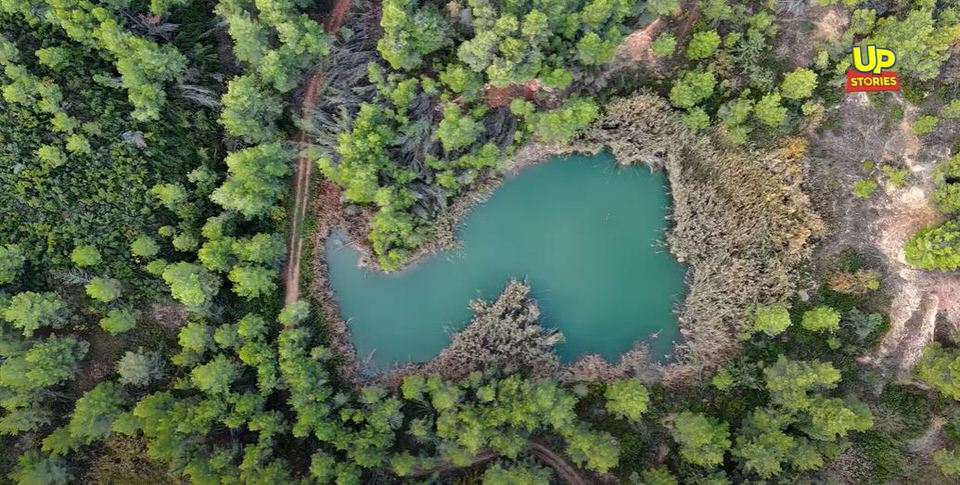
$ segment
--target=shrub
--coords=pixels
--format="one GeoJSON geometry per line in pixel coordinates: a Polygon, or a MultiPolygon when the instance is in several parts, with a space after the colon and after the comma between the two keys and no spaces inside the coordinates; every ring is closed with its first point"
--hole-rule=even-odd
{"type": "Polygon", "coordinates": [[[146,386],[151,382],[161,377],[163,373],[163,359],[159,353],[154,351],[150,351],[144,352],[142,348],[135,352],[127,351],[117,363],[117,371],[120,377],[119,382],[124,385],[141,386],[146,386]]]}
{"type": "Polygon", "coordinates": [[[778,335],[787,329],[791,323],[790,315],[787,306],[782,305],[761,306],[754,309],[753,314],[753,323],[752,327],[754,332],[762,332],[768,336],[772,337],[778,335]]]}
{"type": "Polygon", "coordinates": [[[960,266],[960,228],[954,221],[948,221],[942,224],[921,229],[908,239],[904,247],[904,255],[907,263],[915,267],[926,270],[956,271],[960,266]]]}
{"type": "Polygon", "coordinates": [[[695,33],[690,40],[685,52],[686,57],[691,60],[697,60],[707,58],[715,52],[720,43],[720,35],[714,30],[695,33]]]}
{"type": "Polygon", "coordinates": [[[781,92],[783,97],[789,99],[801,99],[809,97],[817,85],[817,74],[808,68],[799,68],[791,72],[786,73],[781,84],[781,92]]]}
{"type": "Polygon", "coordinates": [[[108,312],[107,316],[99,321],[100,327],[112,335],[116,335],[120,333],[125,332],[135,327],[137,322],[137,316],[132,312],[125,309],[113,309],[108,312]]]}
{"type": "Polygon", "coordinates": [[[805,311],[802,317],[801,325],[804,329],[817,332],[825,331],[832,332],[839,329],[840,319],[840,315],[838,311],[833,308],[826,306],[819,306],[811,310],[805,311]]]}
{"type": "Polygon", "coordinates": [[[932,196],[940,211],[947,214],[960,213],[960,153],[946,160],[940,162],[936,167],[933,177],[933,181],[935,185],[935,189],[932,196]]]}
{"type": "Polygon", "coordinates": [[[152,237],[145,235],[141,235],[131,243],[131,252],[133,255],[145,258],[151,258],[157,255],[159,251],[159,247],[152,237]]]}
{"type": "Polygon", "coordinates": [[[71,252],[70,259],[77,267],[84,267],[95,266],[101,262],[101,255],[93,245],[81,245],[83,246],[78,246],[71,252]]]}
{"type": "Polygon", "coordinates": [[[763,124],[770,127],[776,127],[783,123],[787,113],[787,109],[781,106],[781,96],[777,93],[768,93],[761,98],[754,106],[754,115],[763,124]]]}
{"type": "Polygon", "coordinates": [[[933,132],[938,123],[938,118],[933,115],[924,115],[917,118],[917,119],[912,127],[913,132],[918,136],[926,136],[933,132]]]}
{"type": "Polygon", "coordinates": [[[910,173],[909,169],[905,168],[898,168],[888,165],[882,165],[881,170],[887,178],[888,183],[893,187],[899,188],[905,185],[910,173]]]}
{"type": "Polygon", "coordinates": [[[856,196],[862,199],[867,199],[878,187],[878,183],[871,179],[862,179],[857,181],[852,190],[852,193],[856,196]]]}
{"type": "Polygon", "coordinates": [[[669,34],[663,34],[659,35],[650,45],[651,50],[656,56],[664,57],[673,55],[675,51],[677,42],[675,37],[669,34]]]}
{"type": "Polygon", "coordinates": [[[85,286],[85,290],[88,296],[96,300],[104,303],[108,303],[119,297],[121,293],[121,286],[120,282],[114,279],[110,278],[95,277],[85,286]]]}

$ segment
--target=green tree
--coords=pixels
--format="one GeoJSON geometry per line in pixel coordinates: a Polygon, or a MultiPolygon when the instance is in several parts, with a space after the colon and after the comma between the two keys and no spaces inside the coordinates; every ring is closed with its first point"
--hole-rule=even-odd
{"type": "Polygon", "coordinates": [[[817,74],[813,71],[807,68],[798,68],[785,74],[781,86],[781,92],[783,97],[787,99],[803,99],[810,96],[817,85],[817,74]]]}
{"type": "Polygon", "coordinates": [[[100,327],[112,335],[116,335],[133,329],[137,323],[137,317],[135,313],[126,309],[111,309],[108,313],[106,317],[102,318],[99,322],[100,327]]]}
{"type": "Polygon", "coordinates": [[[212,394],[224,394],[228,392],[233,381],[239,376],[240,370],[237,365],[229,357],[219,353],[216,357],[206,364],[199,365],[193,368],[190,373],[190,379],[192,384],[198,389],[204,392],[212,394]]]}
{"type": "Polygon", "coordinates": [[[945,349],[939,342],[933,342],[924,347],[921,358],[917,364],[915,371],[918,378],[925,383],[936,389],[941,393],[956,400],[960,400],[960,353],[954,349],[945,349]]]}
{"type": "Polygon", "coordinates": [[[48,326],[56,328],[62,327],[65,322],[65,310],[66,306],[62,299],[56,294],[51,292],[42,293],[28,292],[23,292],[12,297],[3,312],[3,318],[21,331],[27,337],[32,336],[34,332],[41,327],[48,326]]]}
{"type": "Polygon", "coordinates": [[[108,380],[97,384],[94,388],[87,392],[77,400],[67,428],[72,438],[82,444],[89,444],[96,440],[106,436],[110,433],[113,422],[122,411],[121,406],[124,402],[119,386],[108,380]]]}
{"type": "Polygon", "coordinates": [[[162,277],[169,287],[174,298],[189,306],[201,306],[207,303],[218,293],[221,281],[217,276],[198,265],[185,262],[178,262],[167,266],[162,273],[162,277]]]}
{"type": "Polygon", "coordinates": [[[60,457],[54,457],[31,449],[19,456],[16,467],[7,477],[20,485],[66,485],[70,478],[65,461],[60,457]]]}
{"type": "Polygon", "coordinates": [[[444,109],[444,115],[437,128],[437,136],[446,151],[454,151],[471,145],[483,131],[483,126],[468,114],[464,114],[456,104],[450,103],[444,109]]]}
{"type": "Polygon", "coordinates": [[[163,374],[163,358],[158,352],[152,351],[145,351],[141,348],[135,352],[127,351],[117,363],[117,371],[119,375],[118,381],[124,385],[141,386],[145,386],[156,380],[160,379],[163,374]]]}
{"type": "Polygon", "coordinates": [[[960,476],[960,451],[955,448],[950,450],[945,449],[941,449],[934,452],[933,459],[942,474],[949,477],[955,477],[960,476]]]}
{"type": "Polygon", "coordinates": [[[816,332],[823,332],[821,331],[833,332],[839,329],[840,323],[840,315],[838,311],[828,306],[820,306],[804,312],[801,321],[801,325],[804,329],[816,332]]]}
{"type": "Polygon", "coordinates": [[[96,300],[101,302],[108,303],[118,298],[121,294],[121,283],[117,280],[110,278],[94,277],[89,283],[85,285],[85,291],[87,295],[96,300]]]}
{"type": "Polygon", "coordinates": [[[87,342],[78,340],[71,336],[53,336],[37,342],[24,354],[23,359],[25,366],[25,371],[23,375],[26,380],[26,387],[34,389],[58,384],[72,377],[79,367],[79,363],[85,355],[89,346],[87,342]]]}
{"type": "Polygon", "coordinates": [[[949,57],[949,50],[955,38],[953,21],[948,18],[936,17],[933,2],[925,2],[903,15],[888,15],[878,19],[872,33],[862,41],[862,45],[872,44],[893,50],[897,55],[897,70],[908,76],[915,77],[922,81],[931,80],[939,74],[941,64],[949,57]]]}
{"type": "Polygon", "coordinates": [[[709,97],[713,92],[716,85],[716,79],[713,73],[709,72],[689,71],[683,74],[673,85],[670,91],[670,100],[673,105],[682,108],[691,108],[701,101],[709,97]]]}
{"type": "Polygon", "coordinates": [[[649,0],[646,5],[646,9],[650,12],[655,15],[671,16],[679,12],[679,0],[649,0]]]}
{"type": "Polygon", "coordinates": [[[841,377],[839,372],[830,363],[798,361],[791,360],[780,354],[776,363],[764,369],[766,387],[770,394],[773,402],[785,409],[803,411],[809,409],[812,403],[811,393],[835,388],[841,377]]]}
{"type": "Polygon", "coordinates": [[[496,463],[486,468],[484,472],[481,481],[482,485],[499,485],[503,484],[522,485],[549,485],[551,482],[552,474],[549,469],[539,466],[522,466],[518,464],[505,468],[500,463],[496,463]]]}
{"type": "Polygon", "coordinates": [[[610,383],[606,387],[605,394],[607,411],[614,415],[633,421],[639,421],[643,413],[646,412],[649,402],[649,395],[645,387],[637,379],[622,379],[610,383]]]}
{"type": "Polygon", "coordinates": [[[752,316],[753,319],[752,328],[754,332],[762,332],[768,336],[773,337],[778,335],[785,331],[791,324],[791,320],[787,306],[782,304],[765,306],[759,306],[752,310],[752,316]]]}
{"type": "Polygon", "coordinates": [[[433,5],[421,5],[411,0],[387,0],[383,2],[380,24],[383,29],[383,34],[377,44],[377,48],[381,55],[394,69],[413,70],[421,65],[423,57],[447,45],[450,39],[450,26],[444,15],[433,5]]]}
{"type": "Polygon", "coordinates": [[[915,267],[926,270],[956,271],[960,266],[960,228],[954,221],[948,221],[939,225],[927,227],[919,230],[906,241],[904,248],[906,262],[915,267]]]}
{"type": "Polygon", "coordinates": [[[862,199],[868,198],[879,186],[876,181],[869,179],[862,179],[857,181],[852,190],[852,193],[856,196],[862,199]]]}
{"type": "Polygon", "coordinates": [[[661,465],[647,470],[643,474],[640,483],[642,485],[679,485],[678,481],[666,466],[661,465]]]}
{"type": "Polygon", "coordinates": [[[946,214],[960,213],[960,155],[955,155],[949,159],[939,162],[934,170],[933,180],[935,187],[932,197],[938,208],[942,212],[946,214]]]}
{"type": "Polygon", "coordinates": [[[918,136],[925,136],[931,134],[935,129],[939,121],[937,117],[933,115],[922,115],[917,118],[912,127],[913,132],[918,136]]]}
{"type": "Polygon", "coordinates": [[[686,57],[691,60],[695,60],[704,59],[711,56],[720,44],[720,36],[715,30],[696,32],[690,40],[685,51],[686,57]]]}
{"type": "Polygon", "coordinates": [[[759,121],[765,125],[772,127],[779,126],[784,120],[788,110],[780,105],[781,97],[779,93],[768,93],[761,98],[754,106],[754,114],[759,121]]]}
{"type": "Polygon", "coordinates": [[[276,274],[274,270],[263,266],[241,264],[233,267],[228,276],[233,285],[232,290],[238,295],[250,299],[266,296],[273,294],[277,287],[275,280],[276,274]]]}
{"type": "Polygon", "coordinates": [[[0,246],[0,285],[8,284],[15,280],[27,257],[20,246],[16,244],[7,244],[0,246]]]}
{"type": "Polygon", "coordinates": [[[70,259],[77,267],[84,267],[95,266],[101,262],[101,255],[93,245],[82,245],[77,247],[71,252],[70,259]]]}
{"type": "Polygon", "coordinates": [[[729,438],[728,424],[711,417],[686,411],[678,414],[675,418],[671,434],[680,446],[680,455],[687,462],[695,465],[709,467],[722,464],[724,455],[731,445],[729,438]]]}
{"type": "Polygon", "coordinates": [[[259,217],[267,213],[274,205],[285,189],[281,179],[291,172],[288,155],[279,143],[267,143],[228,154],[226,160],[229,174],[225,182],[211,194],[210,199],[228,210],[234,210],[249,218],[259,217]]]}
{"type": "Polygon", "coordinates": [[[588,66],[601,65],[607,63],[615,56],[616,44],[603,39],[596,32],[588,32],[576,43],[577,51],[580,62],[584,65],[588,66]]]}
{"type": "Polygon", "coordinates": [[[153,238],[146,235],[141,235],[134,240],[131,244],[131,253],[136,256],[146,258],[151,258],[157,255],[159,251],[159,247],[153,238]]]}
{"type": "Polygon", "coordinates": [[[673,35],[662,33],[654,40],[650,44],[651,51],[656,55],[661,57],[665,57],[673,55],[676,49],[677,40],[673,35]]]}
{"type": "Polygon", "coordinates": [[[277,136],[278,132],[276,122],[282,113],[283,105],[278,98],[263,88],[254,75],[240,75],[229,81],[226,92],[221,99],[223,108],[219,120],[229,134],[240,138],[249,143],[257,143],[271,141],[277,136]]]}

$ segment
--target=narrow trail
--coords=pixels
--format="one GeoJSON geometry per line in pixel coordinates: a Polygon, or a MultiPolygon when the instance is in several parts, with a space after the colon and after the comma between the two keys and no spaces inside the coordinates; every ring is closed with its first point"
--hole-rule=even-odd
{"type": "MultiPolygon", "coordinates": [[[[546,445],[536,439],[532,438],[527,441],[528,451],[536,458],[548,466],[552,468],[559,482],[568,485],[587,485],[591,483],[583,478],[564,458],[558,455],[546,445]]],[[[480,451],[468,465],[458,466],[448,462],[442,462],[429,467],[416,469],[406,474],[404,478],[419,478],[485,463],[500,457],[499,453],[490,449],[485,449],[480,451]]]]}
{"type": "MultiPolygon", "coordinates": [[[[300,296],[300,276],[304,237],[302,233],[310,197],[310,185],[314,162],[307,157],[300,157],[297,161],[292,182],[293,203],[289,237],[287,245],[287,259],[282,272],[282,278],[285,290],[284,295],[284,304],[288,305],[298,300],[300,296]]],[[[324,78],[326,73],[320,69],[312,73],[306,84],[299,111],[299,118],[305,119],[315,105],[318,88],[324,78]]],[[[351,4],[351,0],[337,0],[324,23],[325,31],[332,36],[337,32],[351,4]]],[[[302,127],[295,137],[296,144],[301,147],[309,145],[309,134],[302,127]]]]}

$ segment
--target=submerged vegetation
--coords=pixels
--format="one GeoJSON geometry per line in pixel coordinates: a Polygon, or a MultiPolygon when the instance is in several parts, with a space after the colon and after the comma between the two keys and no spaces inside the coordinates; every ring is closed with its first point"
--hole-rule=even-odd
{"type": "Polygon", "coordinates": [[[960,265],[960,171],[955,153],[958,73],[951,56],[957,46],[960,6],[954,1],[902,1],[536,0],[528,2],[392,0],[327,5],[263,0],[185,1],[8,0],[0,3],[0,234],[0,449],[0,481],[19,483],[398,483],[404,480],[473,483],[754,483],[762,481],[938,482],[960,475],[960,350],[943,318],[916,317],[928,344],[915,366],[871,361],[897,316],[890,307],[913,294],[896,286],[897,278],[935,278],[917,308],[950,300],[960,265]],[[300,250],[298,216],[314,163],[323,177],[316,221],[355,222],[382,270],[400,269],[451,220],[451,208],[492,187],[509,158],[522,165],[524,149],[541,154],[605,146],[624,164],[647,164],[668,174],[673,203],[667,246],[689,269],[689,292],[677,315],[685,337],[678,360],[665,367],[626,361],[614,371],[560,369],[551,347],[557,342],[524,284],[513,282],[497,300],[473,303],[475,317],[438,359],[391,381],[344,380],[341,343],[322,294],[282,304],[279,269],[300,250]],[[843,77],[854,45],[874,44],[897,51],[902,92],[871,94],[869,106],[922,148],[946,147],[916,156],[892,147],[876,173],[858,160],[850,177],[843,162],[808,155],[808,141],[840,126],[843,77]],[[812,208],[839,205],[872,222],[897,191],[928,194],[922,224],[885,232],[911,270],[894,258],[874,258],[867,243],[838,263],[812,252],[814,244],[850,236],[827,228],[812,208]],[[845,175],[809,191],[816,163],[845,175]]]}

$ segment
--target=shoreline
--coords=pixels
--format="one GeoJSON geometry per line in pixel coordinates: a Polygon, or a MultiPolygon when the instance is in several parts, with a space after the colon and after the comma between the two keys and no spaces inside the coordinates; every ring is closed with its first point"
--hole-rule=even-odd
{"type": "MultiPolygon", "coordinates": [[[[328,241],[338,231],[345,244],[358,252],[357,267],[368,271],[384,273],[366,239],[373,211],[372,207],[358,207],[353,213],[341,202],[339,186],[322,179],[317,185],[313,206],[315,221],[314,230],[310,237],[312,278],[309,289],[310,297],[326,327],[329,344],[342,360],[338,367],[341,379],[355,384],[371,382],[398,385],[403,375],[436,367],[435,362],[449,344],[429,360],[398,365],[386,370],[370,372],[354,347],[348,320],[343,319],[335,294],[329,282],[327,262],[324,254],[328,241]]],[[[477,206],[487,201],[506,180],[517,175],[527,168],[547,162],[553,158],[578,153],[594,155],[608,149],[602,144],[581,136],[566,145],[531,143],[521,147],[505,161],[503,167],[472,189],[454,198],[448,209],[440,214],[434,222],[433,233],[399,268],[391,273],[407,270],[433,254],[456,248],[459,242],[454,235],[457,227],[466,215],[477,206]]],[[[561,364],[555,373],[561,380],[582,381],[597,379],[610,380],[623,376],[630,369],[637,369],[641,360],[645,366],[664,367],[660,364],[647,362],[647,342],[638,339],[630,349],[618,355],[615,360],[609,360],[597,353],[587,353],[579,356],[570,362],[561,364]]],[[[631,165],[614,157],[614,163],[619,166],[631,165]]]]}

